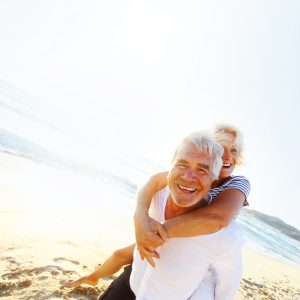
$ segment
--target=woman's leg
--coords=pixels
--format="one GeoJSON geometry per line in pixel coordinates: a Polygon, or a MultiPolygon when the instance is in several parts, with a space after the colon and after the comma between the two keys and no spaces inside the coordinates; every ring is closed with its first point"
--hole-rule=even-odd
{"type": "Polygon", "coordinates": [[[95,271],[88,275],[75,280],[74,279],[68,280],[64,283],[68,287],[72,287],[74,288],[81,285],[81,284],[85,284],[94,286],[98,284],[99,279],[113,274],[120,270],[123,266],[132,263],[133,259],[133,254],[135,243],[131,245],[114,251],[112,255],[106,259],[104,263],[98,267],[95,271]]]}

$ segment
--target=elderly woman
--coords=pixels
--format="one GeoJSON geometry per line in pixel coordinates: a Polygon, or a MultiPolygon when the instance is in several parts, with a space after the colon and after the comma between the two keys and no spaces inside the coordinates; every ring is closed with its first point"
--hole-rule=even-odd
{"type": "MultiPolygon", "coordinates": [[[[150,264],[154,265],[153,257],[158,258],[158,255],[155,250],[159,246],[163,244],[168,238],[193,236],[215,232],[227,226],[241,209],[243,205],[248,205],[247,200],[250,189],[249,181],[244,176],[233,176],[232,174],[236,166],[242,163],[243,151],[242,136],[240,132],[232,126],[226,125],[217,125],[214,131],[214,137],[219,144],[223,146],[224,152],[222,157],[223,163],[218,180],[214,181],[210,194],[210,202],[194,211],[177,217],[161,224],[152,219],[148,215],[148,211],[153,194],[167,185],[166,173],[162,173],[152,176],[145,186],[140,189],[137,196],[137,207],[135,215],[135,223],[137,247],[142,257],[147,259],[150,264]]],[[[219,283],[215,270],[210,269],[206,276],[197,289],[189,299],[231,299],[236,291],[242,276],[241,271],[242,262],[241,258],[241,254],[238,254],[236,266],[233,266],[235,275],[228,278],[232,290],[228,290],[228,295],[218,295],[218,290],[220,285],[225,283],[219,283]]],[[[107,276],[116,272],[123,266],[132,262],[133,258],[133,253],[135,245],[130,246],[116,251],[95,271],[89,275],[75,280],[70,280],[66,282],[66,286],[73,287],[83,284],[96,285],[100,278],[107,276]]]]}

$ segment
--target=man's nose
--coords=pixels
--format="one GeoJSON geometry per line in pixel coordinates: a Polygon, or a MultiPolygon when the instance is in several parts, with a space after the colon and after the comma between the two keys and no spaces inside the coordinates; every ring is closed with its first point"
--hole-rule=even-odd
{"type": "Polygon", "coordinates": [[[195,170],[189,169],[187,170],[186,170],[182,176],[182,180],[183,179],[187,181],[191,181],[195,180],[196,175],[194,171],[195,170]]]}

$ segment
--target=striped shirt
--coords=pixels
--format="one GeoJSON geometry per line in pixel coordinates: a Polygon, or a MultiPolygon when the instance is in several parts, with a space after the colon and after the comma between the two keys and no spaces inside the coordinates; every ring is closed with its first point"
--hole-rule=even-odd
{"type": "Polygon", "coordinates": [[[246,177],[242,176],[230,176],[223,184],[218,187],[214,188],[212,188],[209,192],[210,197],[206,197],[208,204],[210,204],[222,191],[230,189],[240,190],[245,196],[244,206],[248,206],[249,204],[247,200],[248,197],[251,189],[250,183],[246,177]]]}

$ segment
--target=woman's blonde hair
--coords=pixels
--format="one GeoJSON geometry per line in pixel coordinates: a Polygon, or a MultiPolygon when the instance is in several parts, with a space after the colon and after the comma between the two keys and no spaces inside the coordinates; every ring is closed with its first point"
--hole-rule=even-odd
{"type": "Polygon", "coordinates": [[[237,164],[240,165],[243,163],[244,159],[244,153],[243,136],[241,132],[235,127],[231,125],[223,123],[222,123],[215,125],[215,126],[213,130],[213,135],[216,141],[219,142],[223,140],[225,134],[232,134],[235,138],[235,145],[238,152],[238,159],[237,164]]]}

